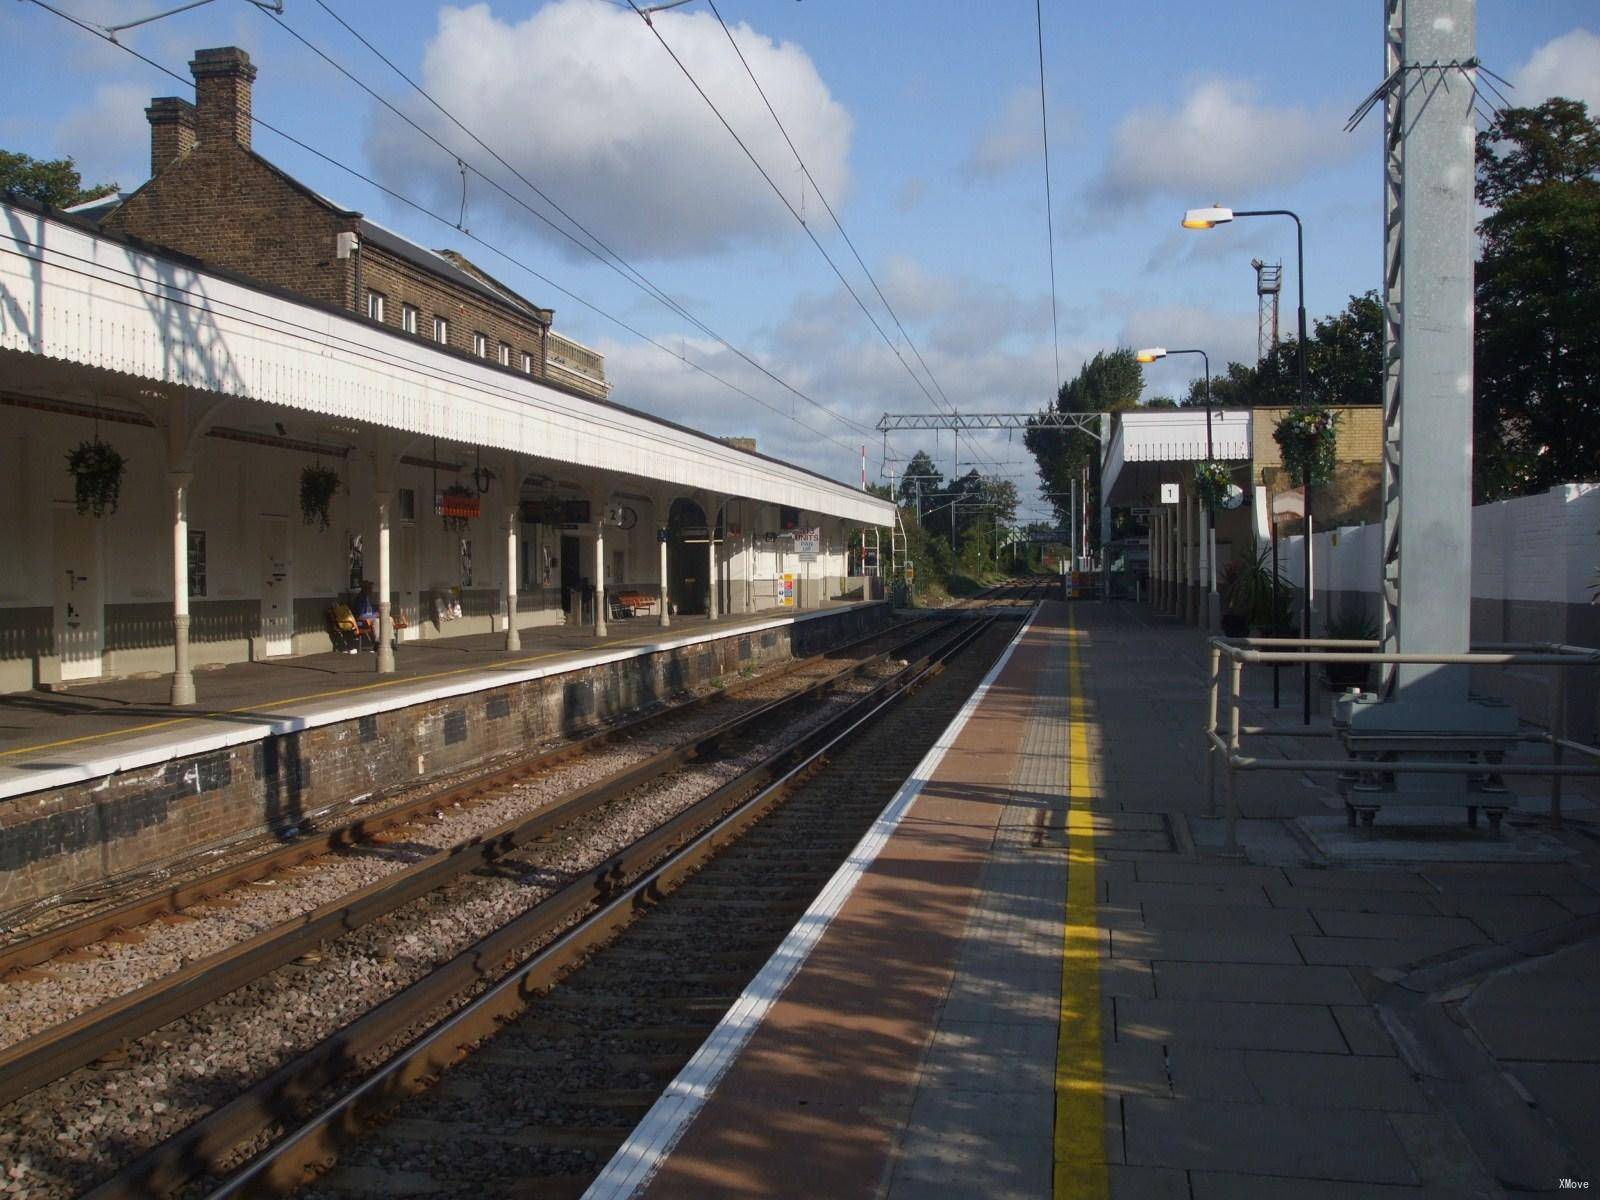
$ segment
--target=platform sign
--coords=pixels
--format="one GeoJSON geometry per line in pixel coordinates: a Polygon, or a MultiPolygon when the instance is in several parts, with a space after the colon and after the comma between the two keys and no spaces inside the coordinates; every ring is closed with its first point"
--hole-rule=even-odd
{"type": "Polygon", "coordinates": [[[820,550],[821,534],[820,527],[798,530],[795,535],[795,548],[797,553],[803,557],[810,556],[810,560],[814,560],[820,550]]]}
{"type": "Polygon", "coordinates": [[[780,599],[781,605],[785,607],[793,607],[795,603],[795,575],[791,573],[785,573],[782,577],[782,587],[780,599]]]}
{"type": "Polygon", "coordinates": [[[1176,483],[1162,483],[1160,487],[1161,491],[1160,498],[1162,504],[1178,504],[1180,500],[1180,485],[1176,483]]]}

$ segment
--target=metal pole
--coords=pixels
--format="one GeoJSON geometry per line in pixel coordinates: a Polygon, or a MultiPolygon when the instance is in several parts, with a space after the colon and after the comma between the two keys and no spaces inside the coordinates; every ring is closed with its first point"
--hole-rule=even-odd
{"type": "Polygon", "coordinates": [[[1240,696],[1243,663],[1235,657],[1231,660],[1230,705],[1230,730],[1228,742],[1227,769],[1225,780],[1225,831],[1224,852],[1229,855],[1238,855],[1237,831],[1237,773],[1234,760],[1240,749],[1241,723],[1240,696]]]}
{"type": "MultiPolygon", "coordinates": [[[[1272,577],[1272,601],[1273,605],[1270,637],[1278,637],[1280,632],[1278,625],[1281,609],[1278,544],[1276,529],[1276,515],[1271,510],[1271,501],[1269,497],[1269,528],[1271,547],[1272,577]]],[[[1280,690],[1280,667],[1274,663],[1273,668],[1273,709],[1279,708],[1281,703],[1280,690]]]]}
{"type": "Polygon", "coordinates": [[[1205,787],[1208,814],[1214,816],[1216,808],[1215,783],[1215,758],[1216,750],[1214,739],[1217,729],[1221,663],[1221,651],[1214,644],[1210,649],[1210,668],[1205,747],[1205,787]]]}

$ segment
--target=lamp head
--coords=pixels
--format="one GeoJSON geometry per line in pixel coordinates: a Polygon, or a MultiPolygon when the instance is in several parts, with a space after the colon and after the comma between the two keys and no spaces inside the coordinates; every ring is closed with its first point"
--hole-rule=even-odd
{"type": "Polygon", "coordinates": [[[1168,352],[1166,348],[1160,347],[1152,347],[1138,350],[1135,355],[1137,363],[1148,364],[1167,356],[1168,352]]]}
{"type": "Polygon", "coordinates": [[[1208,229],[1220,224],[1231,222],[1234,218],[1233,210],[1219,205],[1209,207],[1193,209],[1187,211],[1181,223],[1183,228],[1194,229],[1208,229]]]}

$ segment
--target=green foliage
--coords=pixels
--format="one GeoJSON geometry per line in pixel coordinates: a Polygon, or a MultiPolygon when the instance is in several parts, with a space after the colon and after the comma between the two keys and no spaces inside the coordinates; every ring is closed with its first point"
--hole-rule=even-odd
{"type": "Polygon", "coordinates": [[[116,512],[126,461],[116,449],[96,436],[93,440],[85,440],[66,455],[68,472],[74,476],[76,507],[80,515],[92,515],[97,518],[116,512]]]}
{"type": "Polygon", "coordinates": [[[1196,464],[1194,471],[1194,481],[1199,498],[1208,510],[1215,510],[1226,496],[1232,481],[1230,469],[1223,463],[1215,461],[1204,461],[1196,464]]]}
{"type": "Polygon", "coordinates": [[[1228,562],[1219,581],[1227,610],[1245,618],[1251,626],[1271,633],[1292,634],[1294,629],[1293,614],[1298,590],[1279,574],[1275,592],[1270,543],[1260,543],[1252,539],[1243,556],[1228,562]]]}
{"type": "Polygon", "coordinates": [[[340,488],[341,482],[336,471],[319,463],[304,465],[301,475],[299,497],[303,520],[306,525],[317,525],[321,531],[328,531],[330,524],[330,506],[332,498],[340,488]]]}
{"type": "MultiPolygon", "coordinates": [[[[1097,439],[1091,435],[1030,428],[1025,435],[1025,445],[1035,457],[1043,490],[1049,494],[1060,526],[1070,525],[1071,484],[1085,465],[1089,468],[1088,507],[1091,538],[1098,538],[1099,481],[1100,466],[1097,439]]],[[[1123,347],[1110,352],[1100,352],[1082,366],[1074,378],[1061,384],[1051,411],[1062,412],[1123,412],[1137,407],[1143,385],[1142,370],[1131,348],[1123,347]]]]}
{"type": "Polygon", "coordinates": [[[1321,405],[1310,404],[1290,410],[1276,423],[1273,436],[1280,449],[1285,467],[1293,483],[1300,487],[1324,483],[1331,479],[1337,462],[1337,413],[1321,405]]]}
{"type": "Polygon", "coordinates": [[[73,158],[47,161],[34,159],[23,153],[0,150],[0,191],[8,191],[57,208],[65,208],[116,192],[119,188],[115,182],[84,188],[73,158]]]}
{"type": "Polygon", "coordinates": [[[1475,491],[1480,501],[1540,491],[1559,483],[1600,479],[1600,126],[1583,103],[1557,98],[1534,108],[1506,108],[1477,142],[1477,197],[1488,213],[1480,224],[1480,259],[1476,275],[1475,442],[1475,491]]]}

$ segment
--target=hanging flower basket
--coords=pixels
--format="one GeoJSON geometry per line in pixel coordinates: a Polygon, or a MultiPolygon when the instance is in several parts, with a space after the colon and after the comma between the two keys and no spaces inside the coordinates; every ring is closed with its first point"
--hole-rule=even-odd
{"type": "Polygon", "coordinates": [[[1197,493],[1205,508],[1213,511],[1218,508],[1226,497],[1231,486],[1231,472],[1227,466],[1218,461],[1206,461],[1195,464],[1194,481],[1197,493]]]}
{"type": "Polygon", "coordinates": [[[1332,478],[1337,459],[1337,413],[1324,406],[1312,404],[1292,409],[1277,422],[1273,436],[1280,449],[1285,467],[1293,484],[1298,487],[1325,483],[1332,478]]]}
{"type": "Polygon", "coordinates": [[[470,519],[481,515],[481,498],[475,491],[459,484],[452,484],[438,494],[437,509],[446,529],[453,532],[464,533],[468,531],[470,519]]]}
{"type": "Polygon", "coordinates": [[[114,447],[96,438],[82,442],[66,456],[68,472],[75,477],[76,508],[80,515],[92,515],[98,518],[116,512],[126,460],[114,447]]]}
{"type": "Polygon", "coordinates": [[[339,475],[333,469],[318,464],[304,466],[300,482],[300,505],[305,525],[318,525],[323,532],[330,528],[330,502],[341,486],[339,475]]]}

